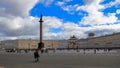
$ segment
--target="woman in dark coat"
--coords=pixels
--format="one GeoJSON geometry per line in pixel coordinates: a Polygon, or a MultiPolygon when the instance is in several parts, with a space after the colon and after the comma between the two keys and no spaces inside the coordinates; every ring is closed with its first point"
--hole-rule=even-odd
{"type": "Polygon", "coordinates": [[[35,62],[38,62],[39,60],[39,54],[37,49],[34,53],[35,62]]]}

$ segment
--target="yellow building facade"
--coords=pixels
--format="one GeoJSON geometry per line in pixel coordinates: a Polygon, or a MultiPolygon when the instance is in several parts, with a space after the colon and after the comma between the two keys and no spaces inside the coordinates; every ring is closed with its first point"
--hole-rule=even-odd
{"type": "MultiPolygon", "coordinates": [[[[1,45],[2,48],[12,49],[10,48],[17,49],[37,49],[38,47],[38,42],[40,41],[36,40],[31,40],[27,39],[29,40],[19,39],[21,40],[17,39],[19,40],[6,40],[1,42],[2,47],[1,45]]],[[[44,43],[44,47],[47,48],[59,48],[58,45],[59,42],[57,42],[53,40],[45,40],[43,41],[44,43]]]]}
{"type": "MultiPolygon", "coordinates": [[[[70,39],[66,40],[43,40],[44,44],[44,47],[47,48],[75,48],[90,47],[120,47],[120,33],[115,33],[117,34],[113,34],[104,36],[91,38],[83,39],[79,39],[74,36],[70,37],[70,39]]],[[[27,40],[21,39],[20,40],[18,39],[16,40],[9,40],[1,41],[1,45],[0,47],[3,48],[10,49],[8,48],[19,49],[34,49],[38,48],[38,42],[39,42],[38,40],[34,40],[28,39],[27,40]]]]}

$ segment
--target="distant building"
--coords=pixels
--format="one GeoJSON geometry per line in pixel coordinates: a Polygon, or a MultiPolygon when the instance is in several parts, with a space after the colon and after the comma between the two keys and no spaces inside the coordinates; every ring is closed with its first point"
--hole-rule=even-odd
{"type": "MultiPolygon", "coordinates": [[[[96,37],[84,39],[78,39],[78,38],[74,36],[70,37],[70,39],[66,40],[43,40],[44,44],[45,44],[44,47],[47,48],[75,48],[90,47],[120,47],[120,33],[115,33],[117,34],[105,35],[107,36],[96,37]]],[[[40,41],[36,40],[29,40],[31,39],[26,40],[20,39],[22,40],[16,39],[18,40],[9,40],[1,41],[0,47],[3,48],[10,49],[8,48],[19,49],[36,49],[38,46],[38,42],[40,41]]]]}
{"type": "Polygon", "coordinates": [[[37,46],[37,41],[29,40],[21,40],[17,39],[19,40],[9,40],[1,41],[2,45],[2,48],[9,49],[35,49],[37,46]]]}
{"type": "Polygon", "coordinates": [[[78,38],[77,38],[73,35],[73,36],[69,38],[71,39],[68,39],[69,43],[68,41],[69,44],[68,48],[77,48],[78,46],[78,38]]]}
{"type": "MultiPolygon", "coordinates": [[[[11,48],[16,49],[37,49],[38,47],[38,42],[40,41],[36,40],[28,40],[22,39],[19,39],[15,40],[9,40],[1,41],[2,48],[11,49],[11,48]]],[[[58,44],[57,46],[58,43],[53,41],[54,40],[47,40],[43,41],[45,44],[45,48],[58,48],[58,44]]]]}
{"type": "Polygon", "coordinates": [[[99,37],[93,38],[94,39],[89,39],[89,44],[91,41],[93,45],[98,46],[111,46],[112,47],[113,46],[118,47],[116,46],[120,46],[120,33],[115,33],[117,34],[113,34],[99,37]]]}

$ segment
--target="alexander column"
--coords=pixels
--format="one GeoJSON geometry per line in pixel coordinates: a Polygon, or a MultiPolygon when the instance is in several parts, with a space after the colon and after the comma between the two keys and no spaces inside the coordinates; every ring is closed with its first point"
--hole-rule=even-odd
{"type": "Polygon", "coordinates": [[[42,19],[42,15],[41,13],[40,19],[39,23],[40,21],[40,40],[38,44],[38,49],[40,49],[44,47],[44,43],[42,41],[42,26],[43,20],[42,19]]]}

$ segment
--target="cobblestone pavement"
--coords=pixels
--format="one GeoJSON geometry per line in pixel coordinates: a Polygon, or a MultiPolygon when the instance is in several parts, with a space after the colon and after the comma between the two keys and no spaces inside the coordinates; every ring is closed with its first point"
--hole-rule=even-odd
{"type": "Polygon", "coordinates": [[[39,62],[36,63],[34,62],[33,53],[2,53],[4,52],[0,53],[0,68],[120,68],[120,53],[116,53],[104,54],[100,53],[102,54],[88,54],[72,53],[50,53],[42,54],[41,53],[39,62]]]}

